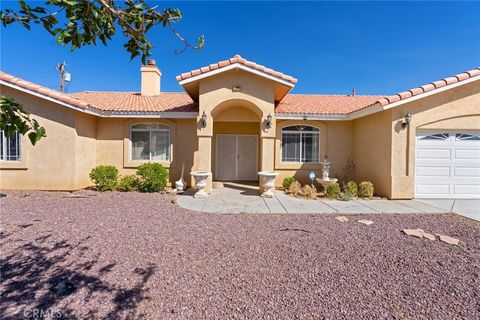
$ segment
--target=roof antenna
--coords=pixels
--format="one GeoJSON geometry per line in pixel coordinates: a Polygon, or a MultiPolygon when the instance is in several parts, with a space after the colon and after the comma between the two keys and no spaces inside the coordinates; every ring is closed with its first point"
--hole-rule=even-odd
{"type": "Polygon", "coordinates": [[[57,63],[56,70],[59,71],[60,75],[60,92],[64,93],[65,87],[65,82],[71,82],[71,74],[65,71],[65,68],[67,65],[65,61],[62,63],[57,63]]]}
{"type": "Polygon", "coordinates": [[[352,90],[352,95],[350,96],[355,97],[356,95],[356,91],[354,87],[352,90]]]}

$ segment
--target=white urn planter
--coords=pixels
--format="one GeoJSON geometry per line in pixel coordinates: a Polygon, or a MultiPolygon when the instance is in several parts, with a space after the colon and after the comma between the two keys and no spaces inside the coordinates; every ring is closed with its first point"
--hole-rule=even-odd
{"type": "Polygon", "coordinates": [[[207,185],[208,181],[207,183],[208,178],[211,174],[211,172],[203,171],[195,171],[190,173],[194,178],[195,181],[196,193],[194,194],[194,198],[204,198],[208,196],[208,194],[204,189],[207,185]]]}
{"type": "Polygon", "coordinates": [[[263,172],[258,172],[259,177],[260,177],[259,181],[260,185],[260,192],[262,197],[266,197],[270,198],[274,196],[275,186],[275,179],[279,174],[278,172],[270,171],[261,171],[263,172]]]}

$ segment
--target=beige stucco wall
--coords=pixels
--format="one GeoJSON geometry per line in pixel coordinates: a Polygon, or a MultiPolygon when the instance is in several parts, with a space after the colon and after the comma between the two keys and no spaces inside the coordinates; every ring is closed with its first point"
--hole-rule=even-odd
{"type": "Polygon", "coordinates": [[[279,172],[276,182],[277,186],[281,186],[284,178],[289,176],[293,176],[303,184],[309,182],[309,172],[314,171],[317,177],[321,177],[322,171],[320,164],[305,164],[283,163],[281,159],[281,132],[282,128],[292,125],[309,125],[320,129],[320,152],[319,159],[321,162],[326,154],[331,164],[330,177],[335,177],[340,179],[344,179],[347,160],[353,157],[352,145],[353,125],[352,121],[334,121],[292,120],[278,120],[276,126],[275,149],[275,171],[279,172]]]}
{"type": "Polygon", "coordinates": [[[392,183],[391,198],[412,198],[414,194],[415,166],[415,153],[416,133],[421,130],[480,130],[480,80],[455,88],[394,108],[391,112],[390,130],[392,138],[391,161],[392,165],[391,172],[392,183]],[[407,112],[413,113],[410,127],[402,130],[401,125],[407,112]]]}
{"type": "Polygon", "coordinates": [[[142,161],[130,161],[130,126],[137,123],[145,123],[154,122],[170,126],[170,143],[171,161],[160,163],[169,169],[170,176],[170,183],[172,184],[180,178],[183,163],[184,165],[184,179],[191,185],[190,174],[194,161],[194,156],[198,149],[198,145],[196,137],[196,125],[194,119],[132,119],[110,118],[99,118],[98,120],[96,165],[115,165],[119,170],[121,174],[134,174],[142,161]]]}
{"type": "Polygon", "coordinates": [[[95,163],[95,141],[96,121],[94,117],[79,112],[38,97],[10,88],[2,86],[1,90],[2,94],[9,96],[21,103],[28,112],[46,129],[47,137],[41,140],[33,147],[26,136],[22,138],[21,152],[23,160],[18,163],[9,161],[0,163],[0,189],[9,189],[73,190],[85,187],[88,179],[88,172],[84,169],[95,163]]]}
{"type": "Polygon", "coordinates": [[[391,111],[385,111],[354,120],[352,141],[353,145],[353,160],[355,164],[355,177],[357,182],[366,181],[371,181],[374,185],[376,193],[385,196],[390,197],[391,193],[391,168],[390,164],[391,146],[391,111]]]}

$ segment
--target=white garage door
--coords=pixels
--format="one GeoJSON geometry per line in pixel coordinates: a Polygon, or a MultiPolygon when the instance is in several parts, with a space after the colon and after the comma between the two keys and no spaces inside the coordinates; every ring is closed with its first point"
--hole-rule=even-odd
{"type": "Polygon", "coordinates": [[[441,131],[437,132],[417,132],[416,147],[415,198],[480,198],[480,131],[464,132],[456,132],[441,131]]]}

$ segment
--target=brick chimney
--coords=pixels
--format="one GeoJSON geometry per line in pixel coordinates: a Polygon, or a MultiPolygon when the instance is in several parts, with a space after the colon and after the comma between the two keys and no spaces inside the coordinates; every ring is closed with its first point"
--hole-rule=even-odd
{"type": "Polygon", "coordinates": [[[141,70],[141,96],[150,96],[159,95],[160,93],[161,78],[162,74],[160,70],[156,65],[156,61],[150,58],[147,62],[147,65],[142,65],[141,70]]]}

